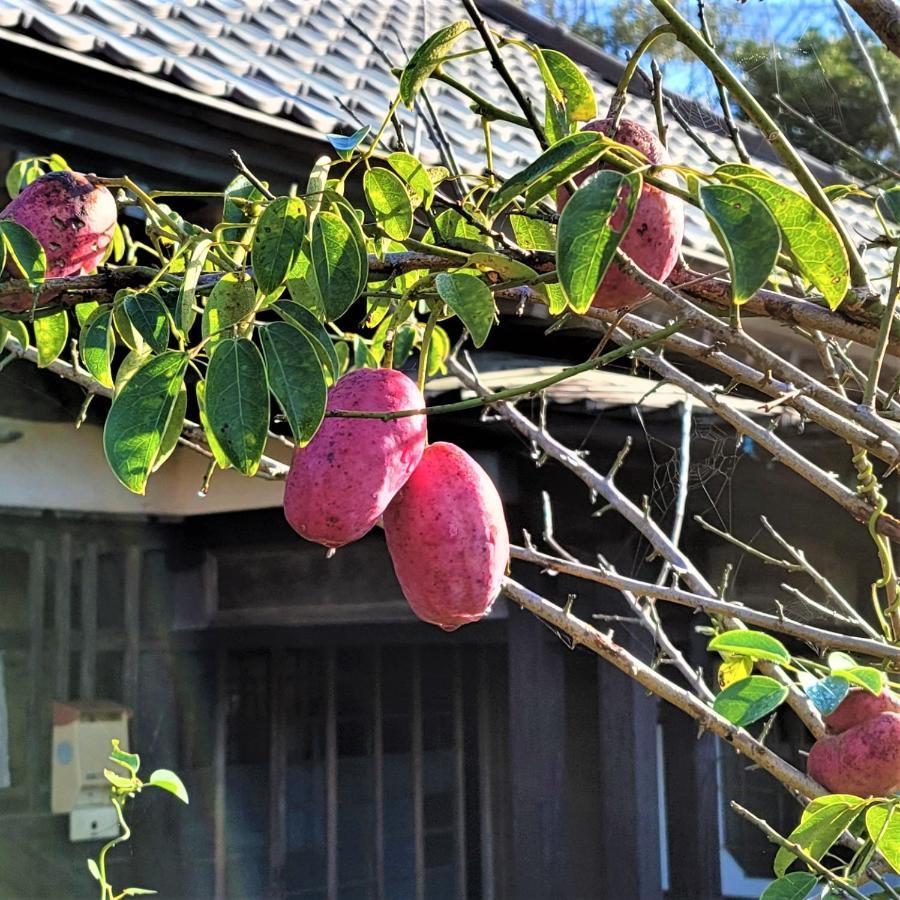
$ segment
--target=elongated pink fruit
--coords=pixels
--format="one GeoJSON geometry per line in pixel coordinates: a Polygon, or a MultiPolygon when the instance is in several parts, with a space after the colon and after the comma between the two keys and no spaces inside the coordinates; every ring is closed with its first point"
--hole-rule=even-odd
{"type": "Polygon", "coordinates": [[[852,688],[837,708],[829,715],[824,717],[824,721],[830,732],[840,733],[885,711],[900,713],[900,699],[886,686],[879,695],[875,695],[862,688],[852,688]]]}
{"type": "MultiPolygon", "coordinates": [[[[374,419],[328,417],[307,447],[296,449],[287,479],[284,497],[284,511],[288,522],[302,537],[334,549],[361,538],[375,525],[394,496],[403,486],[421,459],[426,439],[426,417],[419,415],[386,421],[374,419]]],[[[392,411],[424,408],[424,398],[414,382],[399,371],[387,369],[359,369],[342,376],[329,391],[327,410],[392,411]]]]}
{"type": "Polygon", "coordinates": [[[404,595],[417,616],[448,631],[483,617],[496,599],[509,556],[509,538],[501,500],[493,483],[485,471],[462,449],[452,444],[440,442],[427,446],[418,467],[384,513],[384,525],[388,549],[404,595]]]}
{"type": "Polygon", "coordinates": [[[82,174],[69,171],[57,171],[43,175],[27,186],[6,207],[0,215],[0,219],[12,220],[29,230],[43,247],[47,258],[47,277],[63,277],[88,273],[100,263],[112,238],[117,217],[115,199],[106,187],[94,184],[82,174]]]}
{"type": "Polygon", "coordinates": [[[808,774],[833,793],[847,793],[862,797],[890,795],[900,787],[900,713],[882,712],[835,735],[827,735],[816,741],[809,754],[807,765],[808,774]]]}
{"type": "MultiPolygon", "coordinates": [[[[644,183],[631,223],[620,244],[620,248],[642,271],[662,282],[668,277],[677,261],[684,231],[684,209],[682,200],[651,185],[644,183]]],[[[625,273],[613,262],[600,284],[591,305],[603,308],[616,309],[632,305],[648,294],[647,289],[625,273]]],[[[619,124],[614,137],[617,142],[636,148],[652,164],[663,164],[669,161],[667,150],[652,133],[637,123],[623,118],[619,124]]],[[[624,199],[611,218],[610,223],[614,229],[620,229],[625,221],[626,210],[624,199]]],[[[605,133],[608,122],[606,118],[585,123],[582,130],[605,133]]],[[[602,162],[593,165],[574,177],[574,181],[579,185],[602,166],[602,162]]],[[[561,189],[557,201],[557,208],[562,211],[569,193],[561,189]]]]}

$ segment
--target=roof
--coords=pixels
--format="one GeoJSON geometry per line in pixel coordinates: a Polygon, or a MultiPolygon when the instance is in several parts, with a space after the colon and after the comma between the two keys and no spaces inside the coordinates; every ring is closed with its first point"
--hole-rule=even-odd
{"type": "MultiPolygon", "coordinates": [[[[372,42],[398,63],[428,34],[464,16],[459,0],[340,0],[142,0],[0,0],[0,37],[5,29],[29,35],[44,46],[64,49],[143,76],[145,80],[177,85],[196,95],[243,107],[269,119],[287,121],[321,134],[357,127],[338,99],[363,123],[377,125],[387,108],[397,83],[372,42]],[[349,19],[363,31],[361,35],[346,24],[349,19]]],[[[601,112],[608,105],[621,63],[559,29],[544,23],[505,0],[483,0],[482,5],[499,31],[562,48],[588,68],[601,112]]],[[[462,167],[476,170],[483,166],[483,139],[479,119],[468,109],[468,101],[443,84],[431,83],[429,93],[462,167]]],[[[528,131],[497,121],[491,126],[495,167],[502,173],[513,173],[535,157],[538,146],[528,131]]],[[[445,70],[494,102],[506,103],[506,86],[479,54],[448,63],[445,70]]],[[[685,242],[694,257],[708,254],[720,259],[719,249],[700,211],[688,206],[685,242]]],[[[711,147],[724,159],[734,158],[733,149],[716,116],[685,100],[694,121],[711,147]]],[[[511,49],[504,56],[515,79],[540,107],[543,102],[540,76],[528,55],[511,49]]],[[[669,130],[669,149],[674,161],[697,164],[699,149],[674,121],[669,130]]],[[[400,110],[411,137],[412,149],[430,163],[439,156],[411,112],[400,110]]],[[[851,229],[867,234],[876,233],[877,226],[864,205],[849,202],[841,207],[851,229]]],[[[655,131],[655,118],[649,99],[634,95],[625,114],[655,131]]],[[[765,145],[757,140],[757,164],[783,179],[792,177],[772,159],[765,145]]],[[[839,180],[841,174],[820,165],[817,174],[825,180],[839,180]]],[[[478,38],[472,32],[463,39],[474,46],[478,38]]]]}

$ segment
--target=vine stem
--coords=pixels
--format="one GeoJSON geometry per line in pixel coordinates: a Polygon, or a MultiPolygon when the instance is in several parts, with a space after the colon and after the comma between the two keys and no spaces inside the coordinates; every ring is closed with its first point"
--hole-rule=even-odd
{"type": "Polygon", "coordinates": [[[439,302],[435,302],[427,321],[424,331],[422,341],[420,348],[420,357],[418,367],[417,380],[417,384],[420,394],[424,392],[426,378],[428,371],[428,357],[431,341],[442,304],[439,302]]]}
{"type": "Polygon", "coordinates": [[[607,135],[614,135],[626,103],[628,87],[638,69],[641,58],[661,36],[676,34],[671,24],[663,24],[655,28],[644,37],[629,58],[619,80],[608,109],[607,116],[609,123],[606,130],[607,135]]]}
{"type": "Polygon", "coordinates": [[[650,0],[657,10],[673,28],[677,38],[699,59],[733,96],[764,136],[813,202],[830,220],[840,236],[848,255],[852,286],[868,295],[870,291],[867,272],[854,242],[824,191],[800,156],[787,139],[775,121],[709,45],[704,38],[678,11],[670,0],[650,0]]]}
{"type": "Polygon", "coordinates": [[[885,310],[880,324],[877,342],[872,358],[862,402],[874,410],[878,384],[888,344],[890,338],[900,291],[900,246],[894,253],[889,291],[885,310]]]}

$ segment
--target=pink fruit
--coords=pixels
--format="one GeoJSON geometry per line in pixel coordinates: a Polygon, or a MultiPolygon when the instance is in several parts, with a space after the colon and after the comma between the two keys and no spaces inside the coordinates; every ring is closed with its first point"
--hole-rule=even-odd
{"type": "Polygon", "coordinates": [[[384,525],[388,549],[404,595],[417,616],[448,631],[481,618],[488,612],[498,593],[509,555],[509,540],[501,498],[487,473],[462,449],[450,443],[436,443],[427,447],[417,468],[384,513],[384,525]]]}
{"type": "Polygon", "coordinates": [[[47,277],[64,277],[88,273],[98,266],[112,238],[117,217],[115,199],[106,187],[93,184],[83,174],[67,171],[55,171],[42,176],[24,188],[18,196],[9,203],[0,215],[0,219],[11,220],[29,230],[43,247],[47,258],[47,277]]]}
{"type": "MultiPolygon", "coordinates": [[[[362,537],[374,526],[396,493],[404,485],[421,458],[426,438],[425,416],[410,416],[388,421],[373,419],[331,417],[326,419],[310,443],[295,451],[287,480],[284,498],[284,510],[288,523],[303,537],[328,547],[339,547],[362,537]]],[[[327,410],[391,411],[424,408],[424,398],[414,382],[398,371],[387,369],[360,369],[342,376],[329,391],[327,410]]]]}
{"type": "Polygon", "coordinates": [[[890,795],[900,787],[900,714],[893,712],[881,712],[862,722],[848,728],[840,734],[823,736],[813,746],[808,757],[807,770],[809,775],[833,793],[846,793],[862,797],[890,795]]]}
{"type": "Polygon", "coordinates": [[[824,718],[825,723],[831,733],[840,733],[873,717],[882,712],[889,712],[900,713],[900,699],[889,688],[884,688],[880,694],[875,695],[862,688],[852,688],[834,712],[824,718]]]}
{"type": "MultiPolygon", "coordinates": [[[[682,241],[684,226],[684,213],[682,200],[651,185],[644,183],[632,221],[620,245],[620,249],[642,270],[657,280],[664,281],[670,274],[677,260],[682,241]]],[[[613,262],[603,279],[591,305],[602,308],[616,309],[632,305],[648,293],[645,287],[627,275],[613,262]]],[[[617,142],[636,148],[652,164],[668,163],[668,153],[655,136],[642,126],[624,118],[620,123],[614,137],[617,142]]],[[[622,228],[626,215],[624,200],[611,218],[612,228],[622,228]]],[[[581,129],[605,133],[608,119],[590,121],[581,129]]],[[[575,176],[574,180],[578,185],[601,167],[595,164],[575,176]]],[[[568,193],[561,189],[556,206],[561,210],[568,198],[568,193]]]]}

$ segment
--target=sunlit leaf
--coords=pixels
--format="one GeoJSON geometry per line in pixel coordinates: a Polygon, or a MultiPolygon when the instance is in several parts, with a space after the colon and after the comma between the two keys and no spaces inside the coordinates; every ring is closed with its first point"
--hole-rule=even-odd
{"type": "Polygon", "coordinates": [[[35,318],[33,328],[38,356],[38,367],[46,367],[57,359],[65,347],[68,339],[68,317],[65,310],[61,310],[51,315],[35,318]]]}
{"type": "MultiPolygon", "coordinates": [[[[520,247],[527,250],[555,250],[556,244],[556,227],[548,221],[528,216],[514,214],[510,216],[510,221],[516,240],[520,247]]],[[[567,301],[561,286],[557,283],[544,283],[543,288],[547,299],[549,312],[553,315],[557,315],[565,310],[567,301]]]]}
{"type": "Polygon", "coordinates": [[[282,300],[274,305],[274,310],[287,321],[299,328],[311,340],[322,365],[327,369],[331,376],[331,381],[336,381],[340,374],[340,368],[334,344],[324,326],[309,310],[293,301],[289,300],[282,300]]]}
{"type": "Polygon", "coordinates": [[[367,202],[378,224],[388,236],[395,240],[401,241],[407,238],[412,230],[413,218],[413,211],[409,195],[402,181],[392,170],[381,168],[374,168],[367,171],[363,178],[363,188],[367,202]]]}
{"type": "Polygon", "coordinates": [[[150,776],[147,783],[161,789],[169,792],[186,804],[189,803],[188,793],[180,777],[175,773],[166,769],[157,769],[150,776]]]}
{"type": "Polygon", "coordinates": [[[454,314],[458,316],[469,332],[476,347],[481,347],[487,339],[495,317],[495,306],[493,296],[487,285],[474,275],[441,273],[435,277],[435,287],[441,298],[454,314]]]}
{"type": "Polygon", "coordinates": [[[338,213],[321,212],[313,222],[311,246],[312,269],[327,316],[332,320],[339,318],[357,298],[360,279],[360,259],[354,234],[338,213]]]}
{"type": "Polygon", "coordinates": [[[426,369],[429,376],[441,373],[446,373],[446,360],[449,355],[451,348],[449,337],[443,328],[436,326],[433,331],[427,354],[426,369]]]}
{"type": "Polygon", "coordinates": [[[20,345],[23,349],[27,349],[30,343],[29,335],[25,323],[20,320],[3,317],[0,317],[0,332],[2,332],[2,341],[0,341],[0,349],[4,346],[8,335],[12,336],[20,345]]]}
{"type": "Polygon", "coordinates": [[[583,313],[589,308],[597,289],[614,258],[619,243],[630,225],[641,189],[641,176],[636,173],[625,175],[605,169],[589,177],[568,201],[560,217],[557,230],[557,263],[560,284],[572,307],[576,312],[583,313]],[[616,229],[611,225],[611,218],[621,203],[625,207],[625,218],[616,229]],[[627,196],[622,200],[622,192],[627,186],[627,196]]]}
{"type": "MultiPolygon", "coordinates": [[[[861,807],[836,803],[819,809],[812,814],[803,818],[800,823],[789,835],[788,840],[801,848],[813,859],[820,860],[833,845],[841,834],[860,815],[861,807]]],[[[796,857],[791,851],[781,846],[776,854],[774,869],[776,876],[782,877],[796,857]]]]}
{"type": "Polygon", "coordinates": [[[879,804],[866,810],[865,819],[866,829],[871,840],[876,843],[877,848],[895,872],[900,873],[900,811],[892,804],[879,804]]]}
{"type": "Polygon", "coordinates": [[[134,329],[155,353],[162,353],[167,349],[170,330],[168,317],[163,303],[156,295],[149,292],[142,292],[128,295],[122,304],[124,313],[134,329]]]}
{"type": "Polygon", "coordinates": [[[421,161],[408,152],[398,151],[387,155],[387,162],[392,168],[404,181],[419,203],[428,209],[435,192],[435,187],[427,169],[421,161]]]}
{"type": "Polygon", "coordinates": [[[733,303],[740,304],[746,302],[766,283],[776,263],[781,246],[781,234],[776,221],[764,202],[748,190],[734,184],[705,184],[699,190],[700,203],[727,259],[731,276],[731,290],[733,303]]]}
{"type": "Polygon", "coordinates": [[[0,234],[9,260],[14,264],[16,277],[21,277],[33,283],[39,282],[44,278],[47,264],[44,249],[34,236],[24,227],[10,220],[0,220],[0,234]]]}
{"type": "Polygon", "coordinates": [[[713,705],[713,709],[733,724],[743,727],[763,718],[779,706],[788,695],[788,688],[768,676],[754,675],[732,684],[716,696],[713,705]]]}
{"type": "Polygon", "coordinates": [[[788,874],[772,883],[766,888],[760,897],[760,900],[806,900],[819,882],[816,876],[807,872],[794,872],[788,874]]]}
{"type": "Polygon", "coordinates": [[[292,276],[306,231],[306,210],[302,200],[294,197],[279,197],[269,203],[260,216],[255,230],[251,257],[254,277],[259,288],[264,294],[271,294],[284,284],[287,278],[292,276]]]}
{"type": "Polygon", "coordinates": [[[755,660],[765,660],[783,664],[791,663],[791,654],[780,641],[766,633],[752,630],[740,629],[725,632],[714,637],[707,646],[710,651],[716,651],[745,656],[755,660]]]}
{"type": "Polygon", "coordinates": [[[363,126],[350,135],[328,134],[326,138],[342,160],[347,161],[351,158],[355,150],[368,134],[370,130],[370,126],[363,126]]]}
{"type": "Polygon", "coordinates": [[[103,439],[105,455],[114,474],[125,487],[137,494],[144,494],[148,477],[158,458],[164,435],[175,406],[188,363],[187,353],[167,351],[160,355],[148,358],[128,379],[116,394],[105,423],[103,439]]]}
{"type": "Polygon", "coordinates": [[[113,387],[113,380],[111,368],[112,360],[115,349],[115,334],[111,319],[112,312],[109,306],[97,308],[80,329],[79,346],[82,359],[86,368],[100,383],[107,387],[113,387]]]}
{"type": "Polygon", "coordinates": [[[195,321],[196,317],[195,302],[197,286],[208,254],[212,245],[211,239],[207,238],[197,239],[191,250],[179,290],[174,319],[176,328],[180,329],[181,334],[186,337],[195,321]]]}
{"type": "Polygon", "coordinates": [[[426,39],[415,51],[400,76],[400,97],[407,107],[411,108],[419,91],[434,71],[451,52],[455,43],[471,26],[466,20],[460,20],[439,30],[426,39]]]}
{"type": "Polygon", "coordinates": [[[238,326],[238,332],[243,335],[248,333],[252,327],[252,316],[256,303],[256,292],[252,281],[246,274],[236,273],[226,273],[214,286],[207,299],[201,319],[201,336],[210,338],[210,347],[214,346],[216,342],[230,335],[234,326],[238,326]]]}
{"type": "MultiPolygon", "coordinates": [[[[223,223],[246,224],[252,221],[252,216],[250,210],[251,205],[264,199],[263,193],[243,175],[239,173],[226,188],[224,192],[223,213],[222,219],[223,223]]],[[[248,229],[236,227],[222,230],[222,239],[228,241],[241,241],[245,238],[248,229]]]]}

